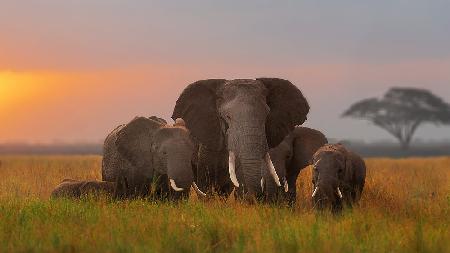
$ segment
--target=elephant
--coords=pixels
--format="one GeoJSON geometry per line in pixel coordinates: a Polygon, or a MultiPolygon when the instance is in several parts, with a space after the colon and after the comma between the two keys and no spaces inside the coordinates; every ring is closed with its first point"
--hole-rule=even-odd
{"type": "Polygon", "coordinates": [[[154,116],[149,118],[137,117],[127,124],[119,126],[108,135],[104,143],[104,154],[102,162],[102,180],[117,183],[119,191],[115,194],[117,198],[155,197],[160,198],[169,198],[175,200],[188,198],[191,184],[199,195],[204,196],[203,192],[199,191],[193,179],[193,167],[196,162],[196,153],[198,149],[195,143],[191,140],[190,133],[182,119],[176,119],[174,125],[169,125],[161,119],[154,116]]]}
{"type": "Polygon", "coordinates": [[[82,181],[70,179],[65,179],[51,192],[51,198],[80,198],[87,195],[91,194],[96,195],[103,193],[108,195],[113,196],[116,188],[116,182],[94,181],[96,180],[88,181],[82,181]]]}
{"type": "Polygon", "coordinates": [[[313,169],[312,180],[313,188],[312,199],[314,208],[320,210],[330,209],[333,213],[337,213],[341,211],[344,205],[350,207],[355,203],[359,201],[364,188],[366,173],[366,166],[364,161],[360,156],[344,147],[342,144],[327,144],[320,148],[313,156],[313,169]]]}
{"type": "Polygon", "coordinates": [[[328,143],[327,139],[323,133],[317,130],[305,127],[296,126],[294,130],[288,135],[284,139],[277,147],[270,149],[269,153],[271,157],[278,176],[283,179],[284,183],[283,188],[277,187],[274,180],[264,167],[262,170],[263,177],[261,183],[262,190],[264,194],[265,201],[282,203],[286,201],[291,206],[295,204],[296,200],[296,184],[297,178],[301,170],[311,164],[312,158],[314,154],[319,148],[328,143]]]}
{"type": "Polygon", "coordinates": [[[235,188],[236,197],[252,200],[262,195],[260,184],[262,163],[268,164],[267,168],[278,186],[282,186],[270,159],[269,148],[275,147],[293,130],[295,125],[301,125],[306,120],[309,109],[309,105],[302,93],[296,86],[287,80],[276,78],[258,78],[256,79],[237,79],[233,80],[217,79],[200,80],[189,85],[184,89],[177,101],[172,115],[172,119],[183,118],[194,139],[199,143],[198,160],[197,168],[194,174],[199,187],[202,191],[215,192],[222,197],[228,197],[235,188]]]}

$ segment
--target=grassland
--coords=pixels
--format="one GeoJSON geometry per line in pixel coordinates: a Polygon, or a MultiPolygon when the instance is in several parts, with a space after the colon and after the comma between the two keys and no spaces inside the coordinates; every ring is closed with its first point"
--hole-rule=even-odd
{"type": "Polygon", "coordinates": [[[98,199],[88,198],[80,201],[60,200],[49,200],[50,191],[64,178],[87,179],[100,179],[101,156],[0,156],[0,252],[180,252],[423,252],[450,252],[450,158],[402,159],[367,159],[368,173],[365,190],[360,205],[336,217],[327,214],[317,215],[312,211],[308,196],[311,190],[309,169],[302,171],[298,185],[299,193],[297,206],[292,209],[275,207],[268,205],[247,205],[238,203],[231,199],[226,203],[216,200],[205,203],[199,201],[194,197],[187,202],[178,204],[164,203],[153,203],[143,200],[115,202],[106,198],[98,199]]]}

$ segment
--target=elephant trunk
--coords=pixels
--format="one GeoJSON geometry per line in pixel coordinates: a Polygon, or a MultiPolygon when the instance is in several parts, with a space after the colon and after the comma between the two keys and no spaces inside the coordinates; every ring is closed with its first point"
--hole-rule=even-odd
{"type": "Polygon", "coordinates": [[[167,170],[167,174],[169,181],[170,187],[175,191],[188,191],[193,182],[194,177],[193,175],[192,166],[190,160],[184,159],[174,159],[174,161],[169,161],[167,165],[168,166],[167,170]]]}
{"type": "MultiPolygon", "coordinates": [[[[265,133],[263,125],[255,122],[246,122],[236,131],[237,137],[232,139],[238,140],[234,144],[238,145],[231,145],[232,151],[236,151],[236,161],[239,166],[238,171],[239,184],[243,191],[251,195],[255,195],[261,193],[261,188],[260,184],[261,180],[261,171],[260,169],[268,149],[265,133]]],[[[230,156],[230,161],[232,161],[233,156],[230,156]]]]}
{"type": "Polygon", "coordinates": [[[268,146],[266,138],[264,124],[252,122],[252,123],[243,124],[243,126],[231,132],[236,134],[230,136],[229,143],[229,166],[230,179],[236,187],[242,187],[243,191],[252,195],[260,194],[262,191],[261,187],[262,179],[261,167],[264,164],[267,169],[269,174],[278,186],[281,186],[276,171],[270,158],[268,146]],[[238,164],[239,173],[236,172],[237,168],[236,164],[238,164]]]}
{"type": "Polygon", "coordinates": [[[261,165],[262,160],[257,158],[245,158],[241,159],[241,167],[244,181],[243,185],[244,189],[244,191],[251,195],[256,195],[260,193],[261,193],[261,189],[260,185],[261,175],[260,171],[261,165]]]}
{"type": "Polygon", "coordinates": [[[326,181],[321,181],[317,183],[314,187],[311,197],[312,197],[315,208],[319,209],[323,209],[334,208],[341,205],[341,201],[343,197],[340,187],[334,181],[328,180],[326,181]]]}

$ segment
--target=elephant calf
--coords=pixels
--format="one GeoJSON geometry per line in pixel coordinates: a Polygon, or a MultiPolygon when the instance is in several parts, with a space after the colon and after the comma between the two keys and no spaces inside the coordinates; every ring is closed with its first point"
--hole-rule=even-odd
{"type": "Polygon", "coordinates": [[[91,194],[96,195],[100,194],[104,194],[112,196],[115,193],[116,183],[112,182],[98,181],[92,180],[94,181],[81,181],[70,179],[65,179],[51,192],[51,198],[60,198],[64,197],[69,198],[80,198],[87,195],[91,194]]]}
{"type": "Polygon", "coordinates": [[[286,201],[292,206],[296,200],[296,181],[299,174],[302,169],[311,164],[312,156],[317,150],[328,142],[324,134],[317,130],[305,127],[296,126],[292,132],[284,138],[284,139],[277,147],[270,149],[270,155],[277,174],[280,178],[282,182],[283,187],[277,187],[274,180],[269,174],[267,168],[262,170],[263,177],[261,181],[261,185],[265,200],[269,202],[275,202],[286,201]]]}
{"type": "Polygon", "coordinates": [[[313,156],[313,170],[312,181],[314,188],[312,195],[313,204],[315,209],[330,209],[334,212],[339,212],[345,204],[350,207],[355,203],[359,201],[364,187],[366,174],[366,168],[364,160],[358,155],[348,150],[341,144],[329,144],[320,148],[313,156]]]}

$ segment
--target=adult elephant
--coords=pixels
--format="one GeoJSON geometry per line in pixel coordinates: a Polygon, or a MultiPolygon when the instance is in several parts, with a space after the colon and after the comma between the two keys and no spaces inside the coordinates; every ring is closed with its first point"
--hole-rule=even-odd
{"type": "Polygon", "coordinates": [[[296,200],[296,186],[297,178],[301,170],[307,166],[312,164],[312,159],[314,154],[319,148],[328,143],[327,139],[323,133],[317,130],[305,127],[297,126],[277,147],[270,149],[269,153],[271,157],[278,176],[281,178],[285,178],[283,188],[277,187],[275,182],[271,176],[267,173],[265,168],[262,169],[263,177],[261,184],[266,201],[271,202],[282,202],[286,201],[292,206],[296,200]]]}
{"type": "Polygon", "coordinates": [[[309,104],[299,89],[289,81],[276,78],[259,78],[257,79],[239,79],[233,80],[215,79],[203,80],[190,84],[182,93],[176,103],[172,118],[183,118],[192,135],[200,144],[198,167],[195,173],[200,189],[210,191],[215,190],[220,196],[228,196],[232,189],[232,182],[237,189],[239,194],[247,193],[253,197],[261,194],[260,180],[262,176],[261,171],[262,162],[266,163],[275,182],[280,185],[279,179],[274,169],[268,152],[269,148],[276,147],[295,126],[303,123],[309,111],[309,104]]]}
{"type": "Polygon", "coordinates": [[[136,117],[130,123],[117,127],[106,139],[104,145],[104,154],[102,162],[102,181],[117,182],[116,195],[123,198],[138,197],[147,197],[153,191],[157,197],[169,197],[177,199],[188,196],[191,184],[196,188],[193,178],[193,166],[196,157],[197,147],[192,141],[189,133],[182,119],[177,119],[174,125],[167,125],[165,121],[156,117],[136,117]]]}

